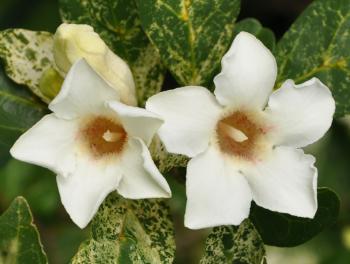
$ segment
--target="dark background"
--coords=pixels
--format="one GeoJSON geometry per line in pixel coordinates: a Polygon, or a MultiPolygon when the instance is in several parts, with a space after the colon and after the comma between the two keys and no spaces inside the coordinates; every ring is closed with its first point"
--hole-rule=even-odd
{"type": "MultiPolygon", "coordinates": [[[[0,0],[0,29],[19,27],[36,30],[47,30],[53,33],[60,22],[58,11],[58,1],[52,0],[0,0]]],[[[289,26],[300,13],[312,0],[242,0],[240,19],[247,17],[254,17],[261,21],[263,25],[272,29],[279,38],[289,27],[289,26]]]]}
{"type": "MultiPolygon", "coordinates": [[[[321,142],[307,150],[317,156],[317,166],[319,170],[319,186],[331,187],[338,192],[342,201],[340,217],[338,223],[304,245],[291,249],[268,248],[270,264],[343,264],[350,263],[350,180],[350,129],[336,120],[331,130],[321,142]]],[[[0,212],[6,209],[15,196],[22,195],[27,198],[33,211],[36,223],[39,227],[45,249],[49,257],[50,263],[66,263],[76,251],[80,243],[87,235],[87,230],[82,231],[72,223],[60,203],[54,176],[46,171],[17,161],[12,160],[0,168],[0,212]]],[[[43,30],[54,32],[60,22],[58,11],[58,3],[54,0],[0,0],[0,30],[8,28],[24,28],[34,30],[43,30]]],[[[291,24],[312,0],[242,0],[241,13],[238,20],[248,17],[253,17],[257,19],[266,27],[272,29],[278,40],[291,24]]],[[[170,203],[175,221],[177,249],[176,263],[186,264],[197,263],[203,249],[203,243],[208,231],[191,231],[183,227],[183,213],[185,201],[183,187],[171,180],[174,197],[170,203]]]]}

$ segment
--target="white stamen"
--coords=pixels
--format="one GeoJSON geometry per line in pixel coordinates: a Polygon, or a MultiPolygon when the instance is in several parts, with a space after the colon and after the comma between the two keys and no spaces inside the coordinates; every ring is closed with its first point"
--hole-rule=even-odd
{"type": "Polygon", "coordinates": [[[121,137],[122,134],[120,133],[111,132],[108,130],[102,135],[104,136],[102,136],[105,141],[110,142],[114,142],[118,141],[121,137]]]}
{"type": "Polygon", "coordinates": [[[228,133],[231,138],[237,142],[242,142],[247,140],[248,138],[242,131],[235,128],[229,125],[225,124],[223,124],[228,133]]]}

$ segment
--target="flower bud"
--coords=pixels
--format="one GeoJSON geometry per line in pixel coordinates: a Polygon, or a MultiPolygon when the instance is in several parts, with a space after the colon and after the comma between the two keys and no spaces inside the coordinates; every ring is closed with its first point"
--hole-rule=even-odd
{"type": "Polygon", "coordinates": [[[93,69],[111,86],[118,91],[121,101],[130,105],[136,105],[135,86],[131,71],[128,65],[118,56],[112,52],[91,26],[74,24],[63,24],[58,27],[54,37],[54,56],[56,65],[62,74],[65,75],[73,64],[79,59],[84,58],[93,69]]]}

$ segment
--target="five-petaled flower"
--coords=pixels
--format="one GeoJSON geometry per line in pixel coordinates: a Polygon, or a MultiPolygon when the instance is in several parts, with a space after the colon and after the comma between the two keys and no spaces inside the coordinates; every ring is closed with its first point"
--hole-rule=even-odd
{"type": "Polygon", "coordinates": [[[115,190],[124,197],[133,199],[171,197],[171,192],[169,186],[154,164],[147,146],[163,121],[156,115],[144,109],[126,105],[120,102],[117,91],[111,87],[83,60],[79,60],[71,68],[58,95],[48,107],[54,112],[47,115],[19,138],[10,151],[14,158],[48,168],[57,174],[57,183],[62,202],[73,221],[81,228],[85,227],[94,215],[106,196],[111,192],[115,190]]]}
{"type": "Polygon", "coordinates": [[[160,93],[150,98],[145,108],[160,115],[165,121],[158,133],[169,152],[187,155],[192,158],[188,164],[186,185],[187,203],[185,217],[185,226],[195,229],[221,225],[239,225],[249,214],[250,206],[252,199],[259,205],[268,209],[301,217],[313,218],[317,209],[317,170],[314,166],[315,158],[310,155],[305,155],[301,148],[316,141],[323,136],[330,126],[335,109],[335,103],[328,88],[315,78],[296,86],[292,80],[287,80],[280,89],[272,92],[277,73],[277,67],[275,59],[268,49],[251,34],[242,32],[235,39],[231,47],[222,60],[222,72],[215,77],[215,98],[206,88],[195,86],[184,87],[160,93]]]}

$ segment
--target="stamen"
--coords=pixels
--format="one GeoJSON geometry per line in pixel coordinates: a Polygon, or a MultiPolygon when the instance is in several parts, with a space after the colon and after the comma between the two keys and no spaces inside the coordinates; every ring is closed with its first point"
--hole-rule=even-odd
{"type": "Polygon", "coordinates": [[[119,140],[123,137],[123,134],[122,133],[114,132],[114,133],[109,130],[108,130],[102,135],[104,136],[102,136],[105,141],[110,142],[115,142],[119,140]]]}
{"type": "Polygon", "coordinates": [[[231,126],[226,124],[222,124],[222,127],[224,130],[225,128],[228,135],[229,136],[234,140],[237,142],[242,142],[248,140],[248,138],[242,131],[235,128],[231,126]]]}

